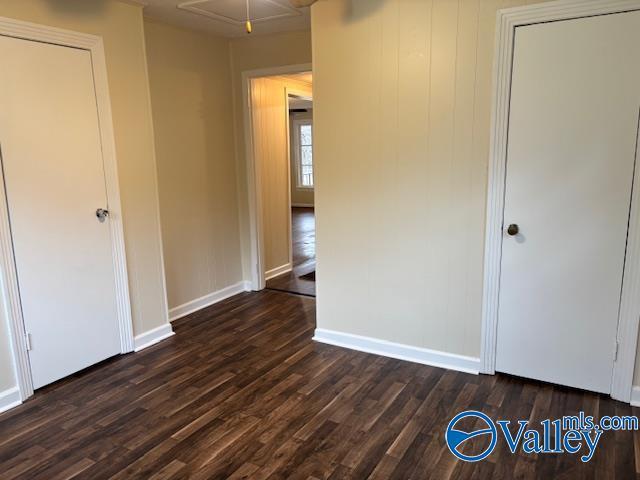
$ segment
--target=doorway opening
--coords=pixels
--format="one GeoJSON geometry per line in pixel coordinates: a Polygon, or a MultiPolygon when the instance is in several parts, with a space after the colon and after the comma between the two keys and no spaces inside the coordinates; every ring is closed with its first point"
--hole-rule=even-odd
{"type": "Polygon", "coordinates": [[[253,290],[269,289],[307,296],[315,296],[315,208],[314,195],[315,181],[313,155],[313,92],[310,65],[286,67],[272,71],[246,72],[247,109],[245,113],[247,146],[250,213],[252,240],[253,290]]]}
{"type": "Polygon", "coordinates": [[[266,288],[315,297],[315,223],[314,200],[313,143],[313,98],[290,93],[287,98],[288,104],[289,143],[290,149],[289,159],[290,179],[291,239],[291,252],[292,262],[290,271],[267,279],[266,288]]]}

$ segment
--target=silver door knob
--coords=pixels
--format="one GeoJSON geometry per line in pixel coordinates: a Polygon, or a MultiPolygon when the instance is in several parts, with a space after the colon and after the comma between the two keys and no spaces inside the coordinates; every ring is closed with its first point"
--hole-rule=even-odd
{"type": "Polygon", "coordinates": [[[103,223],[109,215],[109,211],[106,209],[98,208],[96,211],[96,216],[101,223],[103,223]]]}

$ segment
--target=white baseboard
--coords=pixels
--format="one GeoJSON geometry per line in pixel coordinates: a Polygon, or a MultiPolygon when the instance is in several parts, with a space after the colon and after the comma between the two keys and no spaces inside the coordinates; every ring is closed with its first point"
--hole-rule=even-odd
{"type": "Polygon", "coordinates": [[[171,322],[228,298],[242,292],[251,291],[251,282],[243,281],[211,293],[176,307],[169,310],[169,321],[171,322]]]}
{"type": "Polygon", "coordinates": [[[406,345],[368,337],[323,329],[316,329],[313,339],[319,342],[360,351],[417,363],[474,374],[479,374],[480,359],[476,358],[406,345]]]}
{"type": "Polygon", "coordinates": [[[134,341],[134,352],[137,352],[153,345],[169,337],[174,335],[171,324],[166,324],[148,331],[142,334],[135,336],[134,341]]]}
{"type": "Polygon", "coordinates": [[[314,204],[296,203],[292,203],[291,205],[292,207],[309,208],[314,208],[314,204]]]}
{"type": "Polygon", "coordinates": [[[640,386],[633,386],[632,389],[631,396],[631,400],[630,402],[632,406],[636,407],[640,407],[640,386]]]}
{"type": "Polygon", "coordinates": [[[21,404],[22,403],[19,388],[16,386],[9,389],[0,392],[0,413],[4,412],[21,404]]]}
{"type": "Polygon", "coordinates": [[[287,264],[280,266],[266,272],[265,273],[265,280],[269,280],[282,274],[290,272],[292,269],[292,265],[291,263],[287,263],[287,264]]]}

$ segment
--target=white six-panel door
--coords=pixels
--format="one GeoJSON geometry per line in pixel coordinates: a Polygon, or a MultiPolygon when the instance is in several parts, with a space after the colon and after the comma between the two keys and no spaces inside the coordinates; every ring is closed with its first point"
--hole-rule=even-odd
{"type": "Polygon", "coordinates": [[[94,82],[90,51],[0,36],[0,59],[2,66],[0,77],[0,145],[22,309],[26,331],[30,334],[31,348],[29,355],[34,387],[38,388],[121,352],[117,317],[115,284],[109,220],[100,223],[95,213],[98,208],[108,209],[94,82]]]}
{"type": "Polygon", "coordinates": [[[496,369],[502,372],[600,392],[609,392],[616,347],[616,337],[635,159],[640,101],[640,11],[516,27],[515,35],[507,160],[504,228],[498,321],[496,369]],[[507,231],[510,224],[518,225],[519,233],[511,236],[507,231]]]}

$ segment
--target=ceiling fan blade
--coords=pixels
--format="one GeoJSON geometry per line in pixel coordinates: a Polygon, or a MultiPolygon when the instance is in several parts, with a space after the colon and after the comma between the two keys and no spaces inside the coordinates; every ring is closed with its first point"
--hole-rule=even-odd
{"type": "Polygon", "coordinates": [[[297,8],[307,7],[310,6],[318,0],[289,0],[292,5],[293,6],[297,8]]]}

